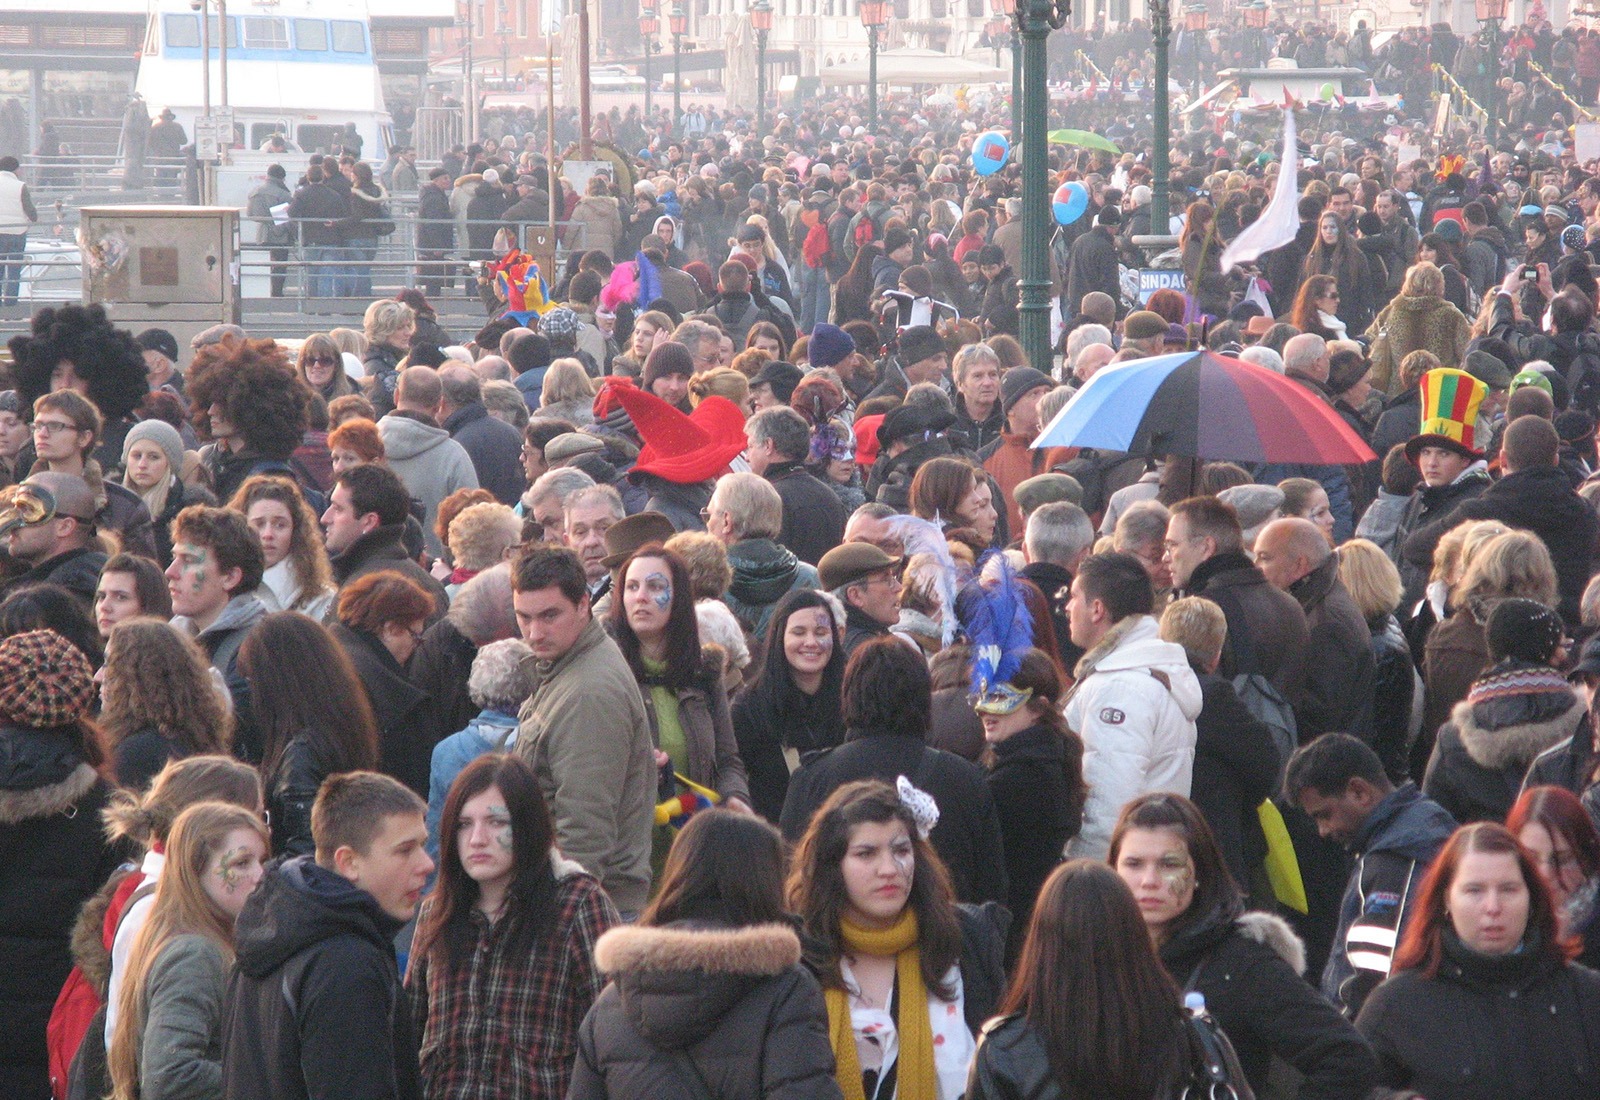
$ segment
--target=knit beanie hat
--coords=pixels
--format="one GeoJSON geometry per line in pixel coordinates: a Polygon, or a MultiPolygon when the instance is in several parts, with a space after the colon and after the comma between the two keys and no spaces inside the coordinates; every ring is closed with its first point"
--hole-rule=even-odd
{"type": "Polygon", "coordinates": [[[656,380],[671,375],[691,376],[695,373],[693,355],[685,345],[670,340],[655,348],[649,353],[643,368],[641,387],[648,391],[656,380]]]}
{"type": "Polygon", "coordinates": [[[1533,600],[1522,598],[1509,598],[1497,604],[1490,616],[1486,629],[1486,638],[1491,657],[1496,660],[1514,658],[1537,664],[1547,664],[1562,640],[1564,628],[1561,619],[1553,610],[1533,600]]]}
{"type": "Polygon", "coordinates": [[[1028,393],[1040,388],[1053,388],[1054,382],[1046,375],[1031,366],[1020,366],[1007,371],[1002,380],[1002,406],[1004,413],[1009,414],[1022,397],[1028,393]]]}
{"type": "Polygon", "coordinates": [[[943,340],[930,325],[909,326],[900,333],[899,342],[899,358],[902,366],[911,366],[937,355],[947,353],[947,348],[943,340]]]}
{"type": "Polygon", "coordinates": [[[809,364],[814,368],[833,367],[855,352],[857,348],[852,337],[841,328],[827,323],[818,323],[812,330],[808,346],[809,364]]]}
{"type": "Polygon", "coordinates": [[[83,653],[54,631],[40,630],[14,635],[0,642],[0,719],[34,729],[50,729],[67,725],[79,719],[87,712],[95,693],[93,668],[83,653]]]}
{"type": "Polygon", "coordinates": [[[152,418],[138,422],[126,434],[122,448],[121,461],[125,468],[128,464],[132,446],[141,441],[149,441],[162,449],[169,463],[169,471],[173,476],[182,472],[184,448],[182,438],[176,429],[164,421],[152,418]]]}

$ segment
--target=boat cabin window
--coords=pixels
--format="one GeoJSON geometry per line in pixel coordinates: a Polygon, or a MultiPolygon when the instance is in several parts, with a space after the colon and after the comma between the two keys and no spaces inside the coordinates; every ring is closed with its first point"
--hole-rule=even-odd
{"type": "Polygon", "coordinates": [[[342,149],[344,130],[343,125],[303,124],[296,129],[296,141],[302,151],[307,152],[337,153],[342,149]]]}
{"type": "Polygon", "coordinates": [[[332,25],[332,47],[335,52],[348,53],[365,53],[367,48],[363,25],[359,22],[346,20],[333,20],[332,25]]]}
{"type": "Polygon", "coordinates": [[[289,46],[287,22],[282,18],[250,16],[243,19],[245,48],[250,49],[275,50],[287,50],[289,46]]]}
{"type": "MultiPolygon", "coordinates": [[[[226,21],[226,44],[229,49],[238,49],[238,19],[230,16],[226,21]]],[[[222,40],[221,32],[217,16],[213,15],[210,18],[210,44],[213,49],[218,48],[222,40]]]]}
{"type": "Polygon", "coordinates": [[[329,47],[328,25],[324,20],[298,18],[294,20],[295,48],[300,51],[311,52],[326,52],[329,47]]]}
{"type": "Polygon", "coordinates": [[[170,48],[179,48],[196,49],[201,46],[199,19],[195,14],[166,14],[163,20],[165,29],[166,45],[170,48]]]}

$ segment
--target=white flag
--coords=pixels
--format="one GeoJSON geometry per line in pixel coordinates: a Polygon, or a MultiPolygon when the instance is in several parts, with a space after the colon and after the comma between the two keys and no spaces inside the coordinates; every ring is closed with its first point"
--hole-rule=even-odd
{"type": "Polygon", "coordinates": [[[1300,224],[1298,213],[1298,161],[1294,112],[1292,107],[1285,107],[1284,139],[1276,189],[1266,209],[1228,245],[1220,259],[1221,270],[1225,273],[1234,267],[1254,260],[1264,253],[1294,240],[1300,224]]]}

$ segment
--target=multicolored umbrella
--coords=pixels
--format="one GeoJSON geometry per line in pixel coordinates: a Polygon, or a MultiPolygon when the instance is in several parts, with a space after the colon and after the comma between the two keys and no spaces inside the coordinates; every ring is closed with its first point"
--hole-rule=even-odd
{"type": "Polygon", "coordinates": [[[1143,455],[1172,454],[1214,461],[1333,464],[1354,464],[1375,460],[1372,450],[1329,405],[1296,382],[1269,369],[1207,351],[1163,355],[1109,366],[1098,371],[1041,433],[1033,446],[1083,446],[1143,455]]]}

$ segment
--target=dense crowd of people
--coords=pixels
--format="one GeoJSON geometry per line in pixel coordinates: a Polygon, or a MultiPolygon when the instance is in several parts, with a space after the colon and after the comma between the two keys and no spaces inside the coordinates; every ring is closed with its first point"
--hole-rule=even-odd
{"type": "MultiPolygon", "coordinates": [[[[1305,109],[1297,165],[1277,164],[1271,122],[1180,134],[1169,181],[1153,181],[1128,104],[1090,97],[1077,110],[1130,152],[1051,151],[1054,180],[1083,182],[1089,210],[1052,239],[1055,349],[1030,361],[1016,338],[1022,224],[1016,166],[978,177],[964,109],[888,103],[906,139],[862,133],[847,104],[644,149],[631,196],[600,175],[579,196],[529,146],[487,138],[422,177],[425,217],[467,229],[489,318],[476,332],[446,332],[431,302],[455,280],[456,237],[434,237],[418,286],[380,298],[347,238],[328,245],[328,293],[372,298],[359,324],[292,342],[222,324],[192,338],[119,328],[98,306],[43,309],[12,343],[0,412],[0,881],[0,1097],[218,1098],[1069,1097],[1164,1100],[1224,1086],[1275,1098],[1591,1097],[1600,1075],[1600,756],[1593,725],[1600,679],[1599,178],[1554,114],[1498,142],[1330,108],[1305,109]],[[1233,462],[1227,453],[1125,453],[1044,436],[1070,406],[1110,391],[1122,363],[1205,354],[1241,361],[1371,448],[1368,462],[1233,462]],[[1156,184],[1169,187],[1186,284],[1142,299],[1130,285],[1156,184]],[[1299,232],[1245,265],[1222,269],[1220,255],[1294,178],[1299,232]],[[499,230],[547,217],[552,179],[567,202],[561,271],[537,272],[499,230]]],[[[291,205],[339,174],[355,194],[394,185],[354,154],[311,162],[291,205]]],[[[1311,29],[1293,37],[1361,65],[1374,58],[1311,29]]]]}

